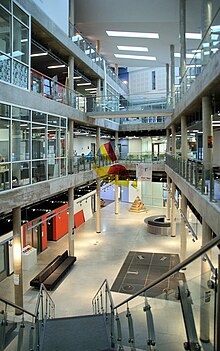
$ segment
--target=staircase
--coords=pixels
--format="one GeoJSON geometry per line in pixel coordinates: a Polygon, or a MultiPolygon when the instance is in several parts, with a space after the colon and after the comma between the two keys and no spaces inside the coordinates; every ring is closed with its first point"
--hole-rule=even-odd
{"type": "Polygon", "coordinates": [[[113,350],[110,345],[110,339],[108,335],[107,330],[106,321],[104,316],[100,314],[101,315],[89,315],[74,317],[61,318],[51,319],[47,320],[45,327],[44,335],[41,350],[46,351],[59,351],[63,350],[68,351],[108,351],[113,350]]]}

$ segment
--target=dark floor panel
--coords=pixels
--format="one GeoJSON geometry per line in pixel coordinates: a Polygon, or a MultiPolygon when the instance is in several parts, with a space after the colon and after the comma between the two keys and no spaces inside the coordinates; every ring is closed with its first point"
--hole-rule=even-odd
{"type": "MultiPolygon", "coordinates": [[[[111,290],[114,291],[123,293],[134,294],[136,293],[146,285],[148,285],[152,282],[157,279],[163,274],[175,266],[180,262],[178,254],[159,253],[139,252],[130,251],[127,256],[112,286],[111,290]]],[[[184,273],[176,273],[169,278],[164,281],[151,289],[147,292],[147,296],[152,297],[169,298],[167,299],[175,300],[175,293],[178,286],[178,280],[184,280],[185,282],[185,277],[184,273]]]]}

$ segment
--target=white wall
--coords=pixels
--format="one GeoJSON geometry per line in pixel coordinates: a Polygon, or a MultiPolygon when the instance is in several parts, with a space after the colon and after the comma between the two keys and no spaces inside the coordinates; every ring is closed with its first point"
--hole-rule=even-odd
{"type": "Polygon", "coordinates": [[[219,165],[220,167],[220,151],[219,153],[220,147],[220,131],[216,131],[215,133],[214,131],[213,144],[213,164],[215,165],[219,165]]]}
{"type": "MultiPolygon", "coordinates": [[[[96,137],[84,136],[75,136],[73,140],[74,145],[73,147],[75,152],[76,149],[77,155],[81,155],[83,152],[85,156],[86,155],[90,152],[91,152],[91,143],[95,143],[96,145],[96,137]]],[[[110,141],[110,139],[105,138],[101,138],[100,141],[100,145],[101,145],[110,141]]]]}
{"type": "Polygon", "coordinates": [[[151,153],[152,151],[152,141],[151,137],[143,137],[142,140],[142,152],[145,153],[151,153]]]}
{"type": "Polygon", "coordinates": [[[133,154],[140,153],[141,153],[142,149],[142,141],[139,137],[138,139],[129,139],[128,148],[129,153],[133,154]]]}
{"type": "Polygon", "coordinates": [[[69,9],[69,1],[67,0],[58,1],[50,0],[33,0],[36,4],[38,6],[46,13],[46,15],[50,17],[66,34],[68,34],[68,30],[69,24],[68,25],[69,9]]]}
{"type": "Polygon", "coordinates": [[[132,68],[129,68],[129,86],[130,94],[134,94],[146,92],[151,92],[151,97],[160,95],[159,94],[159,93],[163,96],[165,95],[166,89],[166,71],[165,67],[159,67],[155,68],[141,68],[138,70],[134,70],[133,72],[132,68]],[[152,71],[155,71],[156,81],[156,89],[152,91],[152,71]]]}
{"type": "Polygon", "coordinates": [[[85,221],[89,220],[93,215],[91,205],[91,196],[95,194],[96,192],[97,191],[93,191],[88,194],[83,196],[78,199],[74,200],[74,213],[76,213],[82,210],[83,210],[85,221]]]}

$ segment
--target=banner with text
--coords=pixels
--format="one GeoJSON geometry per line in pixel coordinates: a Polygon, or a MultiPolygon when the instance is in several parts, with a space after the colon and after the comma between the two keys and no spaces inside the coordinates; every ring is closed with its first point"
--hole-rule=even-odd
{"type": "Polygon", "coordinates": [[[139,182],[140,181],[146,181],[151,182],[152,180],[152,164],[145,163],[141,163],[136,165],[136,176],[139,182]]]}

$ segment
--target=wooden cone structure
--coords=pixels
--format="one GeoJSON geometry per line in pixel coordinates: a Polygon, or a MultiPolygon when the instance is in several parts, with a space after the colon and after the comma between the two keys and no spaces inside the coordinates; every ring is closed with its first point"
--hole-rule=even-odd
{"type": "Polygon", "coordinates": [[[139,196],[137,196],[131,206],[129,210],[130,212],[134,212],[138,213],[143,212],[147,212],[147,211],[139,196]]]}

